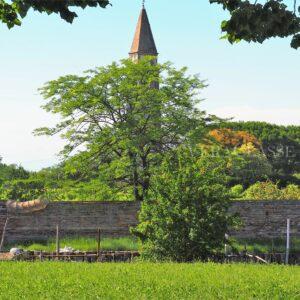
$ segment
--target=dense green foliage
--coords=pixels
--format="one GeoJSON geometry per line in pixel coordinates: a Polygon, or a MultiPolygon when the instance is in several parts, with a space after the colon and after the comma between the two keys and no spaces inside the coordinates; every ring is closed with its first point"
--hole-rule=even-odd
{"type": "Polygon", "coordinates": [[[281,190],[278,186],[278,185],[271,182],[258,182],[251,186],[242,194],[244,199],[259,200],[300,200],[300,187],[296,185],[289,185],[281,190]]]}
{"type": "Polygon", "coordinates": [[[140,224],[131,231],[143,241],[143,256],[150,259],[181,261],[191,261],[199,259],[204,259],[223,248],[228,227],[234,223],[234,218],[228,216],[227,211],[229,203],[229,194],[224,185],[226,178],[224,162],[220,159],[215,159],[208,154],[182,147],[165,158],[153,181],[151,191],[151,197],[144,202],[139,216],[140,224]]]}
{"type": "Polygon", "coordinates": [[[239,184],[234,186],[230,188],[231,195],[233,199],[244,200],[300,200],[300,185],[290,184],[284,188],[280,188],[277,184],[270,181],[265,182],[257,182],[246,189],[244,189],[243,185],[239,184]]]}
{"type": "Polygon", "coordinates": [[[299,295],[300,277],[300,268],[274,265],[270,266],[257,265],[229,264],[160,264],[140,263],[126,264],[122,263],[104,264],[90,264],[78,263],[74,264],[58,263],[25,263],[1,262],[0,267],[0,295],[7,299],[49,299],[53,300],[70,299],[181,299],[297,299],[299,295]]]}
{"type": "Polygon", "coordinates": [[[88,71],[85,76],[69,75],[47,83],[40,91],[47,102],[43,107],[47,111],[60,116],[62,120],[53,128],[41,128],[36,130],[36,134],[49,135],[60,134],[68,141],[62,153],[66,156],[72,155],[76,151],[80,151],[70,159],[66,165],[74,173],[86,171],[98,171],[101,175],[102,181],[115,189],[131,194],[134,199],[140,201],[146,198],[151,183],[152,168],[159,164],[165,153],[188,140],[195,139],[200,140],[205,137],[208,128],[207,123],[213,124],[214,118],[208,116],[197,108],[200,98],[199,93],[204,87],[203,82],[196,76],[190,76],[186,74],[187,68],[176,70],[170,63],[160,64],[153,64],[153,57],[145,57],[137,63],[124,59],[120,64],[114,63],[108,66],[88,71]],[[159,82],[160,89],[155,88],[159,82]]]}
{"type": "Polygon", "coordinates": [[[280,180],[284,186],[284,184],[291,181],[299,184],[295,178],[291,176],[300,172],[300,126],[283,126],[275,125],[264,122],[253,122],[229,122],[222,124],[222,128],[229,128],[235,130],[242,130],[253,134],[261,143],[263,152],[266,156],[274,169],[274,173],[273,180],[280,180]]]}
{"type": "Polygon", "coordinates": [[[0,155],[0,186],[3,182],[17,179],[27,179],[29,176],[29,172],[26,171],[23,167],[15,165],[8,165],[3,163],[2,161],[2,157],[0,155]]]}
{"type": "Polygon", "coordinates": [[[290,1],[276,0],[271,0],[261,1],[257,0],[253,1],[247,0],[210,0],[210,3],[217,3],[222,5],[230,14],[230,19],[222,22],[222,31],[226,33],[224,37],[232,43],[242,40],[249,42],[255,42],[262,43],[267,39],[274,37],[282,37],[293,36],[291,46],[296,49],[300,46],[300,19],[299,15],[300,11],[300,6],[298,6],[297,0],[290,1]]]}
{"type": "MultiPolygon", "coordinates": [[[[237,132],[248,132],[254,135],[262,146],[261,151],[246,144],[238,143],[238,147],[230,147],[225,151],[218,146],[214,148],[216,157],[227,162],[225,166],[229,181],[225,182],[229,188],[236,187],[232,192],[232,198],[251,198],[258,199],[263,196],[267,199],[285,199],[289,197],[299,200],[298,191],[300,180],[299,174],[300,148],[300,126],[279,126],[261,122],[231,122],[220,125],[224,128],[230,128],[237,132]],[[278,186],[274,189],[276,196],[271,193],[262,194],[265,190],[258,187],[255,182],[272,182],[278,186]],[[245,195],[244,190],[250,187],[251,194],[245,195]],[[294,153],[286,157],[286,152],[294,153]],[[289,186],[289,193],[284,189],[289,186]],[[288,149],[282,152],[283,147],[288,149]],[[287,144],[281,143],[288,140],[287,144]],[[295,145],[293,149],[289,145],[295,145]],[[276,153],[273,149],[279,149],[276,153]],[[235,185],[243,185],[238,187],[235,185]]],[[[111,182],[110,172],[103,172],[108,164],[94,166],[83,161],[77,162],[78,155],[75,159],[68,159],[61,165],[36,172],[28,172],[19,166],[0,163],[0,200],[14,199],[29,200],[42,196],[46,196],[51,200],[64,200],[68,201],[79,200],[100,200],[112,201],[133,200],[131,186],[119,188],[111,182]]],[[[253,137],[247,137],[245,142],[253,141],[253,137]]],[[[228,141],[223,141],[225,146],[228,141]]],[[[156,172],[153,168],[150,172],[156,172]]],[[[202,140],[202,144],[207,142],[202,140]]]]}
{"type": "Polygon", "coordinates": [[[25,18],[30,8],[41,13],[46,12],[44,13],[50,14],[54,13],[59,14],[61,18],[68,22],[72,23],[77,14],[69,9],[72,7],[75,8],[97,7],[99,6],[104,8],[109,4],[109,0],[54,0],[50,1],[40,0],[14,0],[10,1],[4,0],[0,0],[0,21],[7,24],[8,28],[10,28],[16,25],[21,25],[21,18],[25,18]]]}
{"type": "Polygon", "coordinates": [[[40,196],[44,194],[45,190],[44,189],[45,186],[43,181],[38,180],[29,178],[30,179],[19,179],[8,181],[3,183],[1,188],[0,191],[0,199],[7,200],[13,200],[17,199],[20,201],[25,201],[39,198],[40,196]]]}
{"type": "MultiPolygon", "coordinates": [[[[258,181],[263,181],[268,179],[273,173],[272,166],[264,154],[255,149],[250,148],[248,152],[247,147],[243,147],[233,150],[229,155],[229,164],[228,166],[230,178],[230,185],[237,184],[241,184],[244,186],[248,186],[258,181]]],[[[225,157],[222,159],[226,159],[225,157]]]]}

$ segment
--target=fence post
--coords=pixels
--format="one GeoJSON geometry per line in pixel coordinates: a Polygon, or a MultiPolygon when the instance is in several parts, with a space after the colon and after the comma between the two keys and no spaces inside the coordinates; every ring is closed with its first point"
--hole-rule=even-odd
{"type": "Polygon", "coordinates": [[[59,225],[57,225],[56,228],[56,254],[58,259],[59,259],[60,245],[59,229],[59,225]]]}
{"type": "Polygon", "coordinates": [[[287,233],[286,240],[286,252],[285,263],[287,264],[289,263],[289,259],[290,243],[290,219],[287,219],[287,231],[286,235],[287,233]]]}
{"type": "Polygon", "coordinates": [[[102,229],[98,228],[97,243],[97,257],[99,261],[100,255],[100,251],[101,247],[100,249],[101,243],[101,230],[102,229]]]}
{"type": "Polygon", "coordinates": [[[4,227],[3,225],[2,235],[0,243],[0,251],[1,253],[4,243],[4,241],[7,228],[9,219],[9,216],[7,216],[5,222],[4,227]]]}

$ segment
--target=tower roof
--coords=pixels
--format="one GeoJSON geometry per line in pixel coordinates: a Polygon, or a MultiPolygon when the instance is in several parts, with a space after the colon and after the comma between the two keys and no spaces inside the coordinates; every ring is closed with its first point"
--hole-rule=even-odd
{"type": "Polygon", "coordinates": [[[131,55],[136,53],[142,55],[154,55],[154,56],[158,55],[157,49],[155,43],[152,32],[146,9],[143,7],[141,12],[139,18],[134,38],[130,52],[131,55]]]}

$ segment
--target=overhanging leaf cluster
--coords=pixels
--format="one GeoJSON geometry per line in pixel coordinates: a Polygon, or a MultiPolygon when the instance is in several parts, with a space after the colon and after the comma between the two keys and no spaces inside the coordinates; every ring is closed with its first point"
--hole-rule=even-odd
{"type": "Polygon", "coordinates": [[[224,37],[231,43],[237,42],[241,40],[244,40],[248,42],[255,42],[262,43],[266,40],[273,37],[284,37],[293,36],[291,46],[296,49],[300,46],[300,19],[297,14],[300,10],[300,5],[297,9],[297,0],[294,0],[294,10],[290,10],[286,4],[284,4],[282,0],[269,0],[259,4],[258,1],[251,2],[243,0],[210,0],[210,3],[222,4],[224,9],[229,11],[231,15],[230,19],[222,22],[222,31],[226,33],[224,37]]]}
{"type": "Polygon", "coordinates": [[[100,7],[104,8],[109,4],[109,0],[13,0],[9,2],[5,0],[0,0],[0,20],[5,23],[6,23],[9,28],[11,28],[16,25],[20,25],[21,21],[20,19],[25,17],[31,8],[41,13],[45,12],[49,14],[55,13],[60,15],[62,19],[70,23],[72,23],[77,14],[69,9],[72,7],[78,7],[84,9],[87,7],[100,7]]]}

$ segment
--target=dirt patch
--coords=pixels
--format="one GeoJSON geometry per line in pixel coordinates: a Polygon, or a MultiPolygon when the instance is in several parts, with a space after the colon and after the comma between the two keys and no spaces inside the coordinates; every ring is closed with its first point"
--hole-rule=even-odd
{"type": "Polygon", "coordinates": [[[12,255],[14,254],[8,253],[0,253],[0,261],[5,261],[12,260],[14,256],[12,255]]]}

